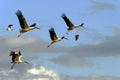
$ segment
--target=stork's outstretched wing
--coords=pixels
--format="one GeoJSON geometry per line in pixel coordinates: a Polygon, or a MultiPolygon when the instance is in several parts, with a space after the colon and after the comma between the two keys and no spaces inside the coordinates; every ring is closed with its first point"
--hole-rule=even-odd
{"type": "Polygon", "coordinates": [[[20,24],[21,28],[24,29],[29,27],[26,20],[23,15],[21,11],[19,9],[16,13],[17,16],[20,24]]]}
{"type": "Polygon", "coordinates": [[[62,17],[68,27],[73,27],[74,26],[70,20],[69,21],[69,17],[68,19],[65,13],[63,13],[61,17],[62,17]]]}
{"type": "Polygon", "coordinates": [[[58,38],[54,30],[54,28],[50,28],[49,30],[50,38],[53,40],[59,39],[58,38]]]}

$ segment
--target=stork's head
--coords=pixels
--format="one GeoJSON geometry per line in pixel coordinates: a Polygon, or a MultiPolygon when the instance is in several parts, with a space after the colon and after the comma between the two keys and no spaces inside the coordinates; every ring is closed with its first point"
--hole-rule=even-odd
{"type": "Polygon", "coordinates": [[[85,27],[83,25],[85,24],[83,23],[82,23],[77,27],[85,27]]]}
{"type": "Polygon", "coordinates": [[[31,31],[33,29],[41,29],[38,27],[36,27],[36,23],[35,23],[31,25],[30,26],[31,31]]]}
{"type": "Polygon", "coordinates": [[[40,31],[40,28],[35,26],[30,26],[28,30],[29,31],[35,29],[39,29],[40,31]]]}
{"type": "Polygon", "coordinates": [[[15,51],[11,51],[9,56],[11,56],[15,54],[15,51]]]}
{"type": "Polygon", "coordinates": [[[40,28],[38,27],[34,27],[34,29],[39,29],[40,31],[40,28]]]}
{"type": "Polygon", "coordinates": [[[61,37],[61,39],[69,40],[68,39],[68,37],[67,39],[65,36],[61,37]]]}

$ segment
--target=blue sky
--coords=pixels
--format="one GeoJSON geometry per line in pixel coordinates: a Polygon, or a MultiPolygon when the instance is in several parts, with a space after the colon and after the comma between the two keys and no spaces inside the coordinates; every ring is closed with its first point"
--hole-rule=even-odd
{"type": "Polygon", "coordinates": [[[120,45],[119,41],[120,41],[119,35],[120,37],[120,17],[119,19],[120,13],[120,0],[78,0],[73,1],[67,0],[62,1],[50,0],[49,1],[45,0],[22,0],[18,1],[14,0],[10,1],[6,0],[2,0],[0,4],[1,5],[0,10],[1,10],[0,17],[0,42],[1,40],[0,47],[0,56],[1,54],[0,61],[0,79],[5,80],[18,80],[19,76],[22,80],[40,80],[44,78],[43,80],[50,80],[48,79],[57,80],[93,80],[94,77],[97,80],[105,80],[109,79],[114,80],[120,80],[120,73],[119,69],[120,65],[119,63],[120,61],[119,56],[120,51],[119,49],[120,45]],[[40,30],[33,30],[24,34],[20,38],[16,37],[18,36],[20,27],[18,19],[15,13],[17,10],[21,10],[29,25],[35,23],[40,27],[40,30]],[[11,50],[17,51],[21,50],[23,56],[22,60],[28,60],[32,63],[29,65],[24,64],[20,65],[16,65],[14,70],[10,70],[10,64],[11,60],[9,56],[8,56],[11,50]],[[57,34],[60,37],[64,35],[70,39],[68,40],[62,41],[53,45],[47,49],[47,46],[50,41],[49,33],[48,31],[50,27],[54,27],[57,34]],[[79,28],[72,31],[66,36],[67,27],[65,23],[61,17],[62,13],[66,13],[67,17],[75,24],[79,24],[84,23],[84,28],[79,28]],[[13,31],[11,32],[5,30],[9,24],[13,24],[13,31]],[[77,34],[80,34],[80,39],[77,41],[74,40],[74,36],[77,34]],[[26,74],[26,76],[20,76],[26,74]]]}

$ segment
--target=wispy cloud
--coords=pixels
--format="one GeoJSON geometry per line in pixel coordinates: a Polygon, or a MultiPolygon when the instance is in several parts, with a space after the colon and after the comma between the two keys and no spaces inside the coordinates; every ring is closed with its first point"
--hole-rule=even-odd
{"type": "Polygon", "coordinates": [[[95,74],[91,74],[87,76],[73,76],[67,75],[63,77],[63,80],[119,80],[120,78],[120,76],[116,76],[106,75],[102,76],[104,75],[95,74]]]}
{"type": "Polygon", "coordinates": [[[91,0],[91,4],[88,8],[87,11],[90,11],[84,14],[85,15],[91,15],[101,11],[113,11],[117,8],[116,7],[113,3],[111,3],[103,1],[91,0]]]}
{"type": "Polygon", "coordinates": [[[101,43],[94,45],[95,44],[90,44],[82,45],[70,48],[69,46],[69,52],[68,50],[67,54],[61,55],[55,58],[51,59],[49,59],[55,63],[66,66],[88,66],[93,65],[95,64],[91,62],[86,59],[100,57],[107,57],[105,58],[109,57],[113,57],[117,56],[115,57],[120,57],[120,51],[119,49],[120,45],[119,40],[120,42],[120,34],[119,30],[120,30],[119,28],[117,28],[117,32],[115,28],[116,35],[112,36],[106,36],[104,37],[104,41],[101,43]]]}
{"type": "Polygon", "coordinates": [[[96,11],[109,10],[115,10],[115,5],[110,3],[105,2],[101,2],[93,0],[91,0],[92,4],[90,8],[91,9],[95,10],[96,11]]]}
{"type": "MultiPolygon", "coordinates": [[[[21,50],[22,53],[28,55],[32,54],[34,58],[35,57],[39,56],[35,54],[48,53],[54,54],[61,53],[65,53],[61,55],[53,58],[49,60],[55,63],[67,66],[91,66],[95,64],[89,61],[88,62],[88,58],[103,57],[120,56],[118,53],[120,52],[120,48],[119,50],[120,45],[119,40],[120,42],[120,37],[119,39],[120,34],[118,30],[120,30],[119,28],[115,29],[116,35],[114,36],[105,36],[103,42],[98,44],[94,44],[94,39],[92,43],[90,44],[86,44],[73,47],[57,46],[54,45],[49,48],[47,48],[48,43],[43,41],[40,39],[36,37],[27,37],[15,39],[17,38],[13,36],[1,37],[0,40],[2,40],[2,42],[0,46],[1,50],[1,52],[0,54],[2,55],[1,60],[6,61],[8,62],[10,58],[8,58],[9,52],[12,50],[21,50]],[[33,54],[34,52],[34,56],[33,54]],[[19,44],[21,45],[18,45],[19,44]]],[[[24,55],[23,57],[25,57],[24,55]]]]}
{"type": "Polygon", "coordinates": [[[32,52],[37,53],[50,52],[48,53],[56,52],[60,52],[58,51],[62,52],[60,51],[65,50],[64,48],[60,49],[60,48],[54,45],[53,47],[47,48],[47,45],[50,43],[43,41],[44,40],[37,38],[39,37],[28,36],[30,37],[23,37],[19,38],[13,35],[14,36],[1,36],[0,39],[1,43],[2,42],[0,46],[1,52],[1,53],[4,52],[5,53],[6,52],[10,52],[12,50],[20,50],[26,53],[26,52],[29,53],[34,53],[32,52]]]}
{"type": "MultiPolygon", "coordinates": [[[[76,56],[76,54],[74,55],[70,54],[66,54],[66,55],[59,56],[55,58],[49,60],[51,61],[55,63],[55,64],[59,64],[65,66],[72,66],[70,67],[79,66],[92,66],[95,64],[91,62],[85,58],[81,58],[80,56],[76,56]]],[[[73,54],[74,54],[74,53],[73,52],[73,54]]]]}

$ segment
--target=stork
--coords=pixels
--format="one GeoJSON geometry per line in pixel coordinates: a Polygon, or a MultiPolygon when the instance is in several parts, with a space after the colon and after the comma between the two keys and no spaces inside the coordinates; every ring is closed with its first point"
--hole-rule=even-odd
{"type": "Polygon", "coordinates": [[[60,38],[58,38],[54,30],[54,28],[50,28],[49,31],[50,36],[51,40],[50,45],[49,43],[48,47],[52,45],[52,44],[60,41],[66,39],[64,40],[68,40],[69,39],[64,37],[64,36],[60,38]]]}
{"type": "Polygon", "coordinates": [[[80,35],[78,34],[75,35],[75,40],[77,41],[80,35]]]}
{"type": "Polygon", "coordinates": [[[10,62],[14,64],[11,66],[11,68],[12,70],[15,64],[19,64],[23,63],[30,64],[26,61],[22,61],[21,59],[22,55],[20,51],[19,52],[13,51],[11,51],[9,56],[12,56],[12,62],[10,62]]]}
{"type": "Polygon", "coordinates": [[[6,28],[7,31],[13,31],[12,26],[14,25],[11,24],[7,26],[9,27],[6,28]]]}
{"type": "Polygon", "coordinates": [[[69,19],[69,17],[68,19],[65,13],[63,13],[61,17],[62,17],[62,18],[65,22],[68,27],[67,30],[66,34],[69,34],[67,33],[74,29],[79,27],[83,27],[84,23],[83,23],[79,25],[74,25],[69,19]]]}
{"type": "Polygon", "coordinates": [[[22,13],[19,9],[16,13],[17,17],[18,17],[19,23],[21,27],[20,32],[19,30],[20,34],[17,36],[19,37],[24,33],[34,29],[41,29],[37,27],[36,28],[36,23],[33,24],[29,26],[27,23],[27,22],[22,13]]]}

